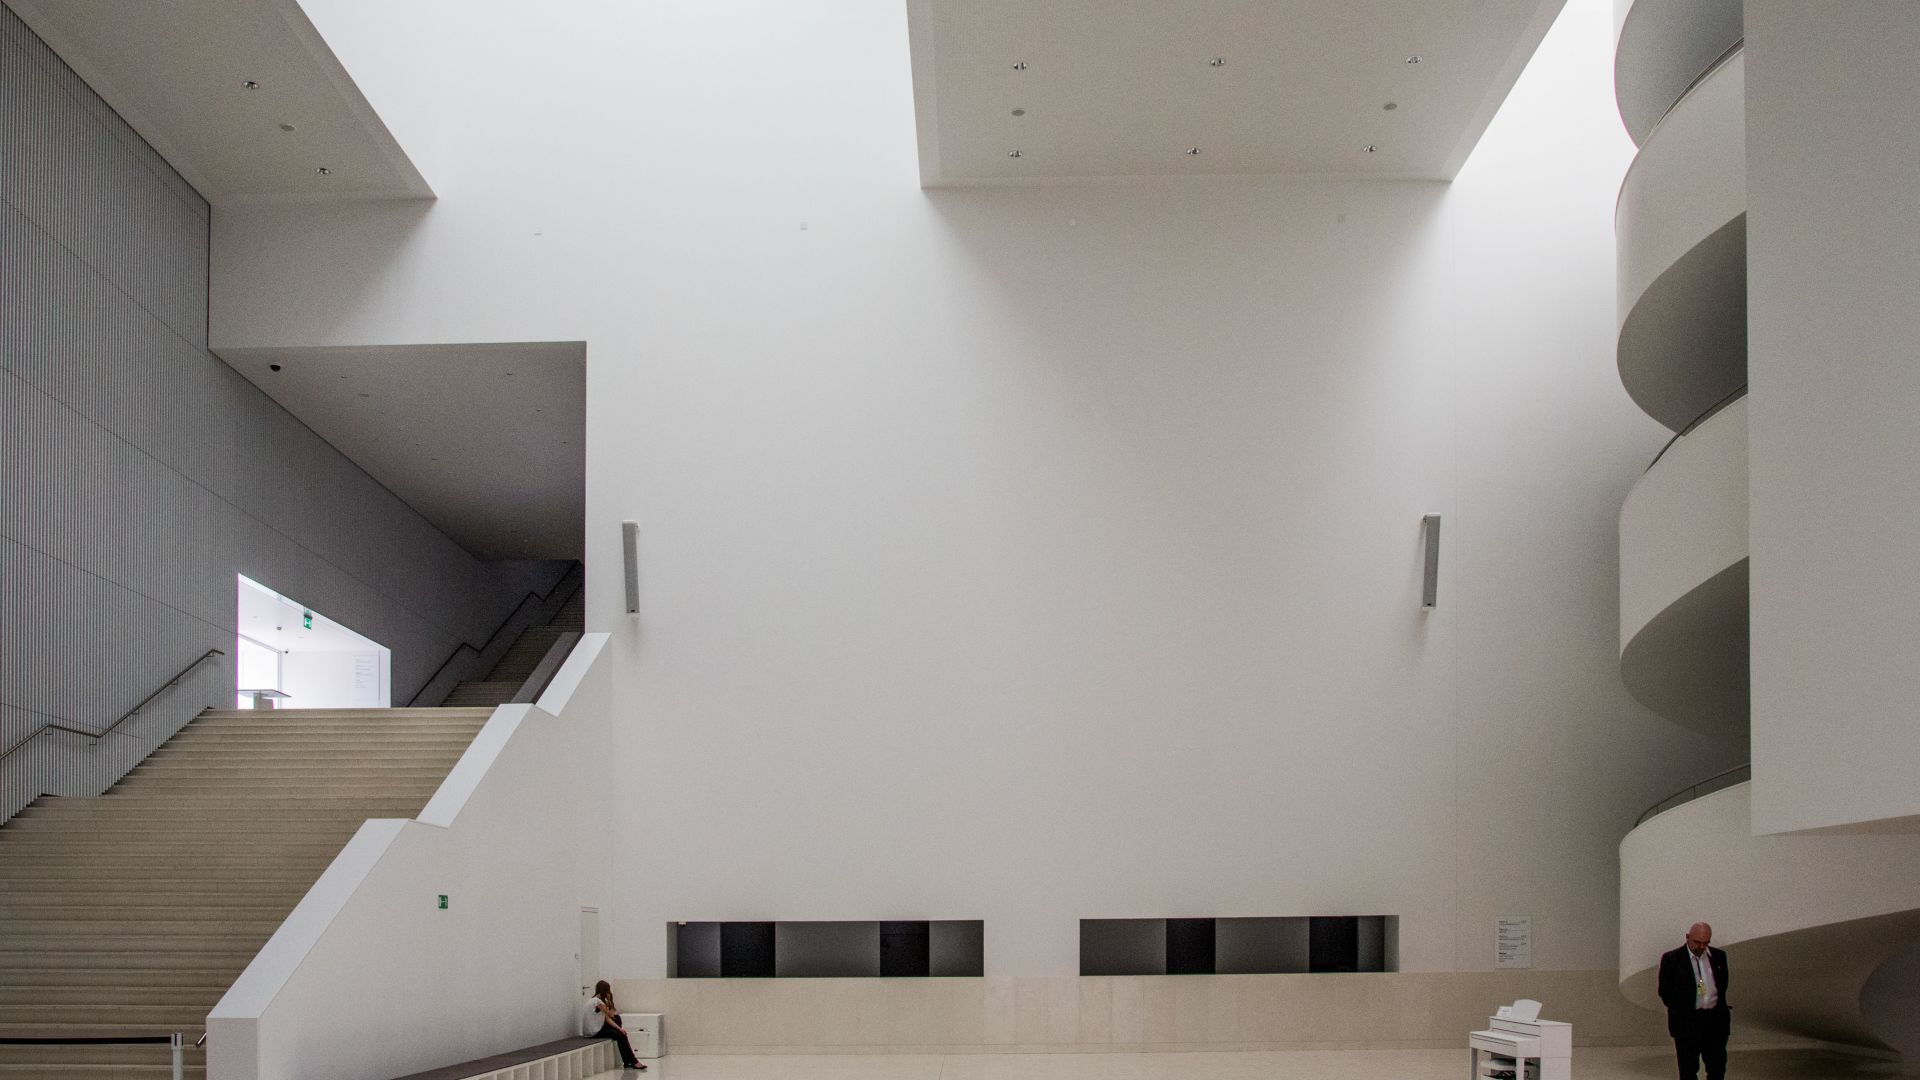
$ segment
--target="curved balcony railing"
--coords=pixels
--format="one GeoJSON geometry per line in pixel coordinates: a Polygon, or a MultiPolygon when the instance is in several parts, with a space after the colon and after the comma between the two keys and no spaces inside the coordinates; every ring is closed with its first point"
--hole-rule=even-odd
{"type": "Polygon", "coordinates": [[[1901,834],[1755,835],[1752,825],[1755,798],[1764,796],[1765,769],[1758,781],[1741,782],[1738,770],[1691,785],[1651,808],[1620,843],[1620,986],[1628,1001],[1658,1009],[1655,979],[1660,954],[1679,944],[1684,927],[1701,919],[1713,924],[1715,943],[1728,951],[1738,984],[1733,996],[1739,1021],[1751,1029],[1885,1051],[1891,1034],[1876,1017],[1902,1014],[1874,1001],[1873,974],[1884,962],[1905,950],[1920,932],[1920,836],[1901,834]]]}
{"type": "Polygon", "coordinates": [[[1635,829],[1654,816],[1710,793],[1751,780],[1751,762],[1724,771],[1690,785],[1652,804],[1637,817],[1634,823],[1635,829]]]}
{"type": "Polygon", "coordinates": [[[1642,410],[1677,432],[1746,383],[1746,284],[1744,54],[1736,51],[1701,80],[1651,134],[1623,180],[1616,209],[1618,325],[1617,361],[1623,385],[1642,410]]]}
{"type": "Polygon", "coordinates": [[[1622,680],[1636,699],[1674,723],[1720,738],[1741,739],[1749,731],[1749,663],[1746,399],[1736,396],[1677,438],[1634,486],[1622,508],[1619,529],[1620,573],[1620,655],[1622,680]]]}
{"type": "Polygon", "coordinates": [[[1743,0],[1622,0],[1618,7],[1615,62],[1616,101],[1627,132],[1637,145],[1642,144],[1663,118],[1712,65],[1738,45],[1744,35],[1743,0]]]}

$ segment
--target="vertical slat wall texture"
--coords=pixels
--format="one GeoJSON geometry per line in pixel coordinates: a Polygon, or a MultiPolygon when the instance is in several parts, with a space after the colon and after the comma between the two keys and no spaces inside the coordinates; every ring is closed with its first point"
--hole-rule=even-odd
{"type": "Polygon", "coordinates": [[[224,649],[104,741],[45,731],[0,763],[0,822],[40,794],[98,794],[203,708],[232,702],[236,574],[244,572],[393,648],[393,692],[404,701],[462,640],[479,643],[545,571],[479,563],[207,350],[208,204],[10,11],[0,7],[0,454],[0,751],[50,722],[100,730],[208,648],[224,649]]]}

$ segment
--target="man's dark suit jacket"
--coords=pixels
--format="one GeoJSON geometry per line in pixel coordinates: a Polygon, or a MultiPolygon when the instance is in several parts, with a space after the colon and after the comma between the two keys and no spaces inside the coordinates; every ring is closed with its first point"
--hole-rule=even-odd
{"type": "MultiPolygon", "coordinates": [[[[1693,964],[1688,948],[1683,946],[1662,954],[1658,977],[1658,995],[1668,1010],[1668,1027],[1670,1036],[1678,1037],[1682,1030],[1681,1025],[1695,1009],[1696,982],[1693,964]]],[[[1726,955],[1723,950],[1709,946],[1707,952],[1718,993],[1718,1010],[1728,1010],[1728,971],[1726,955]]]]}

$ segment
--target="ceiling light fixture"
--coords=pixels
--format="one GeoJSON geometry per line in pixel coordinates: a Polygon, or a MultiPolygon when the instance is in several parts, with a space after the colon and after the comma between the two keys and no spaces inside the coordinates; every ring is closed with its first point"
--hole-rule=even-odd
{"type": "Polygon", "coordinates": [[[1397,103],[1389,101],[1382,106],[1383,111],[1393,111],[1397,109],[1397,103]]]}
{"type": "Polygon", "coordinates": [[[1028,64],[1024,61],[1017,61],[1012,64],[1012,70],[1019,71],[1024,71],[1028,69],[1028,64]]]}
{"type": "Polygon", "coordinates": [[[1377,146],[1373,144],[1369,144],[1364,147],[1364,152],[1371,154],[1377,152],[1377,146]]]}
{"type": "Polygon", "coordinates": [[[324,177],[331,176],[332,174],[331,167],[321,166],[315,169],[317,175],[324,177]]]}
{"type": "Polygon", "coordinates": [[[283,122],[278,125],[279,130],[289,133],[294,132],[296,129],[295,125],[283,122]]]}
{"type": "Polygon", "coordinates": [[[248,79],[243,81],[242,85],[243,89],[250,91],[260,89],[260,84],[256,81],[248,79]]]}
{"type": "Polygon", "coordinates": [[[1025,108],[1015,108],[1011,111],[1011,115],[1015,117],[1022,117],[1027,114],[1025,108]]]}
{"type": "Polygon", "coordinates": [[[1185,155],[1192,157],[1199,156],[1202,152],[1200,147],[1195,146],[1190,148],[1185,151],[1185,155]]]}
{"type": "Polygon", "coordinates": [[[1412,65],[1416,65],[1423,62],[1423,56],[1416,54],[1407,56],[1405,63],[1412,65]]]}
{"type": "Polygon", "coordinates": [[[1023,156],[1023,152],[1018,149],[1013,149],[1008,152],[1007,157],[1014,159],[1018,159],[1023,156]]]}
{"type": "Polygon", "coordinates": [[[1220,68],[1224,66],[1226,62],[1224,57],[1215,57],[1208,61],[1210,67],[1216,68],[1220,68]]]}

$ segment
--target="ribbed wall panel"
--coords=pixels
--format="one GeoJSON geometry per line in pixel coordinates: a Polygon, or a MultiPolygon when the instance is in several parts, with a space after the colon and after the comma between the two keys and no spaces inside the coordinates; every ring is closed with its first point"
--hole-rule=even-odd
{"type": "MultiPolygon", "coordinates": [[[[392,648],[394,692],[409,696],[462,640],[480,643],[529,586],[542,588],[563,569],[502,571],[479,563],[206,350],[208,204],[12,14],[0,9],[0,451],[0,752],[51,722],[100,730],[209,647],[233,652],[236,572],[293,595],[392,648]]],[[[105,741],[43,732],[0,764],[0,821],[41,793],[99,793],[203,707],[231,705],[231,655],[204,665],[105,741]]]]}

